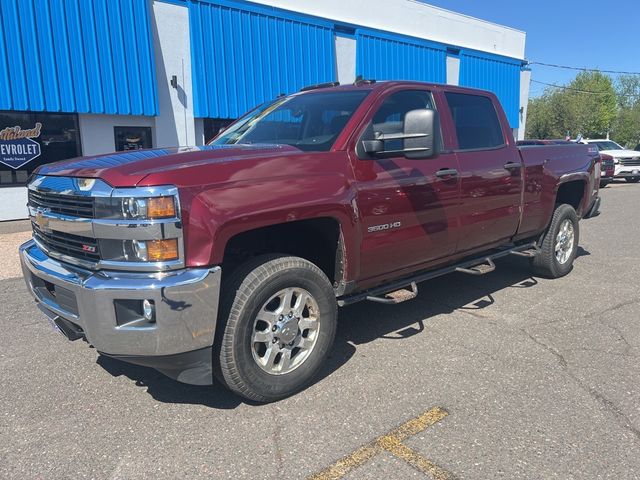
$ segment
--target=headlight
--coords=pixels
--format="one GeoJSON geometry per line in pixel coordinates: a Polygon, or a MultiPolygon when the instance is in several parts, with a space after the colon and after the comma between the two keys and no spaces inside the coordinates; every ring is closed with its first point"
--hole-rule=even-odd
{"type": "Polygon", "coordinates": [[[614,157],[613,161],[615,165],[616,164],[619,164],[620,162],[619,158],[614,157]]]}
{"type": "Polygon", "coordinates": [[[172,196],[166,196],[162,197],[151,197],[147,198],[129,197],[107,197],[103,198],[97,197],[95,202],[96,218],[103,219],[149,220],[172,218],[177,218],[178,216],[176,197],[172,196]]]}

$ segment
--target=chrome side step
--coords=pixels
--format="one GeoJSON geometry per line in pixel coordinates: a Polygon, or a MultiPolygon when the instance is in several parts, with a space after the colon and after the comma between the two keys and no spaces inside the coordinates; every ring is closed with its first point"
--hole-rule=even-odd
{"type": "Polygon", "coordinates": [[[379,303],[388,304],[396,304],[404,302],[416,298],[418,292],[418,288],[416,282],[411,282],[410,286],[409,284],[410,289],[404,288],[396,290],[391,292],[387,292],[383,297],[370,295],[366,297],[366,300],[379,303]]]}
{"type": "Polygon", "coordinates": [[[540,251],[540,250],[536,245],[532,248],[527,250],[519,251],[512,251],[511,254],[514,255],[528,258],[532,258],[536,256],[540,251]]]}
{"type": "Polygon", "coordinates": [[[454,270],[457,272],[479,276],[492,272],[497,268],[491,258],[487,257],[484,262],[469,268],[458,267],[454,270]]]}
{"type": "Polygon", "coordinates": [[[512,254],[522,256],[531,257],[536,255],[538,251],[535,241],[524,244],[507,246],[493,251],[480,257],[464,259],[460,262],[434,270],[421,271],[413,275],[365,290],[358,291],[338,298],[337,302],[340,307],[366,300],[387,304],[397,304],[415,298],[417,294],[417,283],[455,272],[460,272],[478,276],[494,271],[496,267],[493,260],[512,254]]]}

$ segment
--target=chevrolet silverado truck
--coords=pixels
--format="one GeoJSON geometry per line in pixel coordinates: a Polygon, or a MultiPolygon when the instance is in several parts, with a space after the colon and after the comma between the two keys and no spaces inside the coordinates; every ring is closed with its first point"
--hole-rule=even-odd
{"type": "Polygon", "coordinates": [[[34,238],[19,248],[26,285],[52,326],[70,339],[84,339],[101,354],[153,368],[181,382],[203,385],[219,380],[238,395],[263,403],[287,397],[309,385],[322,367],[334,342],[338,307],[365,300],[391,305],[416,297],[419,282],[453,272],[482,276],[497,268],[493,260],[510,254],[529,258],[534,273],[553,278],[569,273],[578,248],[580,220],[598,213],[599,156],[595,147],[577,144],[516,147],[510,126],[495,95],[485,91],[426,83],[364,80],[351,85],[322,84],[267,102],[236,121],[206,146],[135,151],[68,160],[39,167],[28,183],[28,203],[34,238]]]}
{"type": "Polygon", "coordinates": [[[615,142],[607,139],[591,139],[582,141],[586,144],[596,146],[601,154],[613,156],[615,168],[614,178],[624,178],[626,182],[632,183],[636,183],[640,182],[640,151],[634,150],[627,150],[615,142]]]}

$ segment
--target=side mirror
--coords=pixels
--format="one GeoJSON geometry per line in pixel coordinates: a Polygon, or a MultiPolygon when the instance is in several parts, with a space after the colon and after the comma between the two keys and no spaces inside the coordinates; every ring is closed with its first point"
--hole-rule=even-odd
{"type": "Polygon", "coordinates": [[[440,129],[438,112],[430,109],[417,109],[405,113],[403,133],[392,133],[372,132],[374,139],[362,140],[362,148],[366,154],[375,156],[386,155],[402,155],[409,159],[423,159],[437,157],[440,152],[440,129]],[[400,150],[390,149],[386,142],[397,141],[402,139],[404,148],[400,150]]]}
{"type": "Polygon", "coordinates": [[[435,110],[429,109],[410,110],[405,116],[404,123],[404,154],[407,159],[420,159],[437,157],[440,152],[440,144],[439,137],[440,133],[439,116],[435,110]]]}

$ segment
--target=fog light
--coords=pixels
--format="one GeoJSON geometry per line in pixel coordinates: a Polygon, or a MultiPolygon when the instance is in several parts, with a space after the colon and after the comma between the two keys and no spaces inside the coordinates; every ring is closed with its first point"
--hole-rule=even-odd
{"type": "Polygon", "coordinates": [[[149,300],[145,299],[142,304],[143,310],[143,314],[144,318],[148,321],[152,321],[154,319],[155,309],[154,302],[149,300]]]}

